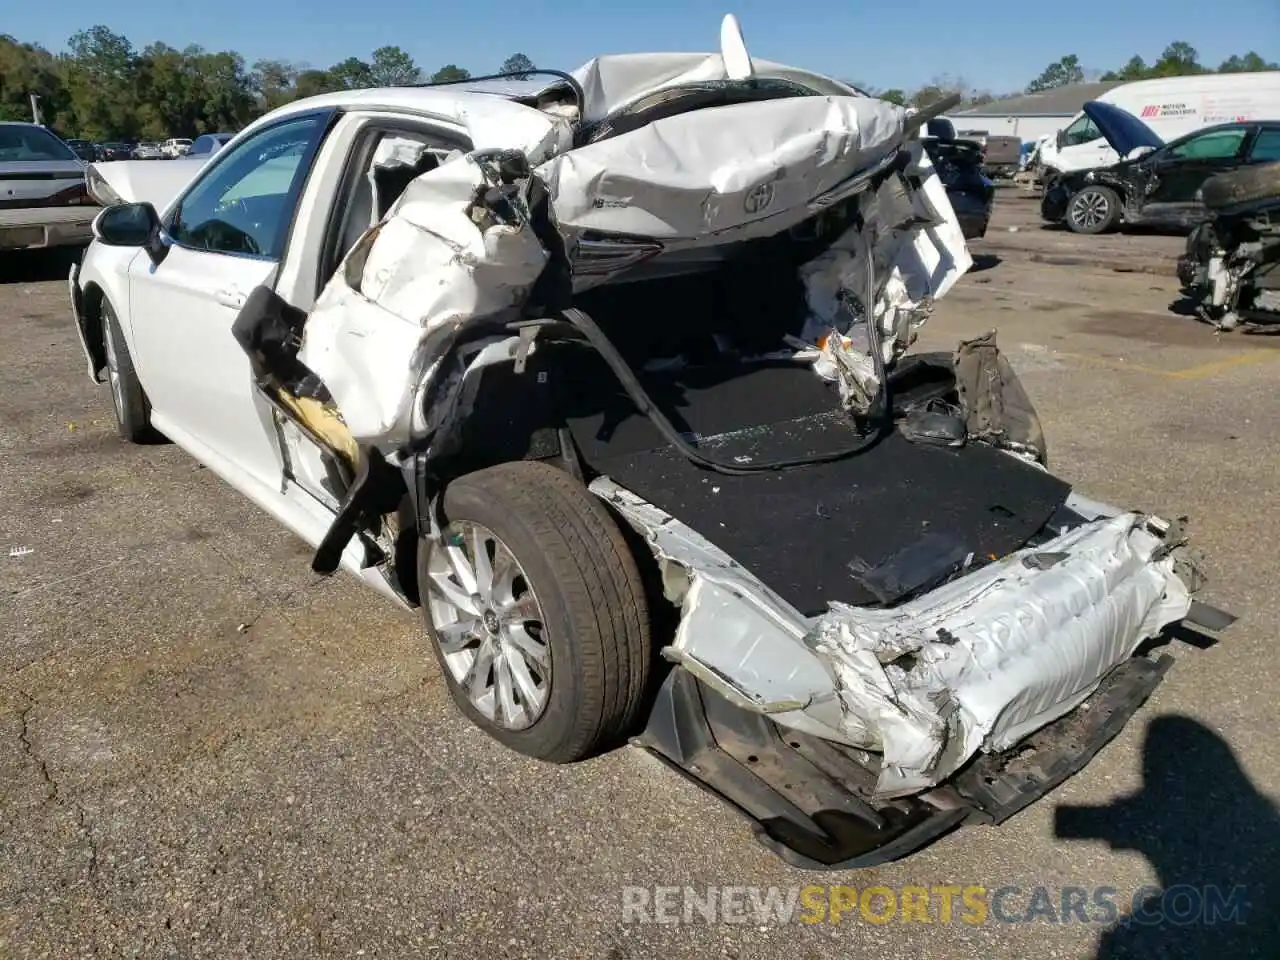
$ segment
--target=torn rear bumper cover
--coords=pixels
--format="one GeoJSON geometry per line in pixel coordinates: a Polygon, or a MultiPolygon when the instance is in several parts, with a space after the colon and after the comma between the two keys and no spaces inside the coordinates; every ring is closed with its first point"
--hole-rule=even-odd
{"type": "Polygon", "coordinates": [[[1021,549],[893,608],[875,609],[832,603],[827,614],[807,619],[698,533],[603,477],[590,486],[643,535],[662,564],[667,596],[682,607],[676,638],[663,654],[733,705],[767,716],[780,726],[878,755],[878,770],[871,794],[877,801],[917,794],[944,783],[979,753],[998,753],[1078,707],[1145,641],[1190,614],[1195,573],[1176,527],[1129,512],[1086,520],[1043,543],[1021,549]]]}
{"type": "Polygon", "coordinates": [[[1124,726],[1160,682],[1173,661],[1170,656],[1130,658],[1112,670],[1082,706],[1037,732],[1012,753],[981,755],[942,788],[888,801],[874,799],[875,756],[777,725],[766,716],[733,705],[681,667],[672,671],[660,690],[646,729],[634,742],[728,804],[749,820],[758,839],[786,862],[804,869],[851,869],[869,867],[905,857],[962,824],[999,825],[1084,767],[1124,726]]]}

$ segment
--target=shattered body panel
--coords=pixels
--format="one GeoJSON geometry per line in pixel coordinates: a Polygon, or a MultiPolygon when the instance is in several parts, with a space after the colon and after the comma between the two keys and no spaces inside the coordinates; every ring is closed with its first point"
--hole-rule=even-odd
{"type": "MultiPolygon", "coordinates": [[[[249,363],[254,415],[262,402],[284,462],[280,491],[300,492],[321,530],[312,569],[330,573],[344,563],[411,605],[420,604],[415,552],[445,531],[444,494],[458,478],[520,459],[560,466],[593,510],[604,504],[630,531],[639,563],[657,574],[674,618],[661,653],[672,665],[640,743],[747,813],[774,849],[802,865],[857,865],[906,853],[959,822],[999,822],[1085,764],[1156,686],[1168,663],[1134,655],[1167,626],[1196,616],[1199,572],[1179,523],[1091,503],[1048,472],[1045,436],[1032,404],[990,332],[945,355],[908,354],[935,303],[973,266],[960,217],[917,129],[926,119],[807,71],[749,60],[727,17],[723,53],[601,57],[552,85],[348,91],[286,107],[429,116],[447,149],[393,135],[355,165],[340,139],[307,183],[371,182],[376,203],[358,211],[302,298],[266,283],[249,292],[231,328],[249,363]],[[1037,743],[1038,766],[1018,766],[1016,750],[1037,743]]],[[[331,229],[299,218],[289,243],[305,246],[331,229]]],[[[96,168],[112,190],[141,190],[107,163],[96,168]]],[[[307,195],[300,208],[325,218],[334,197],[307,195]]],[[[81,282],[72,271],[72,304],[83,307],[81,282]]]]}
{"type": "Polygon", "coordinates": [[[1184,289],[1195,304],[1200,317],[1222,331],[1251,326],[1273,327],[1280,323],[1280,195],[1241,204],[1233,209],[1223,211],[1190,234],[1185,254],[1179,259],[1178,274],[1184,289]]]}
{"type": "MultiPolygon", "coordinates": [[[[598,237],[643,238],[651,272],[684,253],[705,254],[725,245],[780,233],[868,187],[870,176],[899,161],[905,115],[899,107],[864,98],[811,96],[690,113],[654,121],[632,132],[562,154],[504,181],[484,151],[458,156],[414,180],[381,223],[357,244],[317,302],[308,321],[299,358],[326,383],[357,441],[393,446],[407,442],[415,429],[415,399],[443,347],[462,326],[512,320],[556,252],[546,248],[529,206],[531,193],[546,193],[557,244],[581,267],[582,254],[601,247],[598,237]]],[[[887,361],[907,347],[933,299],[944,294],[972,263],[945,192],[919,145],[906,152],[904,175],[920,180],[920,189],[907,193],[893,179],[861,197],[862,212],[878,238],[873,255],[885,286],[875,310],[884,334],[887,361]]],[[[837,311],[835,293],[861,270],[864,228],[857,228],[836,243],[826,257],[809,268],[812,309],[818,328],[829,328],[837,311]]],[[[574,269],[573,288],[581,289],[608,278],[608,273],[574,269]]]]}
{"type": "MultiPolygon", "coordinates": [[[[357,443],[393,448],[431,431],[421,408],[447,348],[466,328],[487,327],[499,356],[511,355],[498,331],[516,318],[553,262],[568,260],[573,291],[630,278],[592,269],[574,275],[575,258],[602,238],[642,238],[645,252],[629,269],[660,278],[665,256],[780,234],[851,196],[857,220],[799,272],[808,309],[796,356],[812,353],[815,373],[836,384],[842,407],[855,416],[866,416],[880,385],[874,355],[890,367],[910,345],[931,304],[971,265],[960,226],[922,144],[903,145],[904,112],[865,98],[808,96],[678,114],[526,166],[520,156],[460,155],[419,177],[349,255],[308,318],[298,359],[325,383],[357,443]],[[869,266],[877,285],[871,316],[850,301],[864,295],[869,266]]],[[[590,487],[650,541],[670,598],[683,612],[667,656],[721,698],[783,726],[880,756],[874,800],[918,794],[947,780],[982,752],[1000,751],[1076,708],[1137,646],[1186,614],[1192,601],[1154,521],[1129,512],[1085,522],[987,564],[963,557],[958,576],[899,605],[874,610],[835,602],[818,618],[804,616],[748,570],[680,520],[602,475],[590,487]]],[[[960,439],[995,445],[1032,463],[1043,461],[1043,434],[1021,389],[995,390],[992,384],[1017,382],[990,339],[966,345],[954,376],[964,410],[960,439]]]]}
{"type": "Polygon", "coordinates": [[[1187,615],[1192,601],[1164,537],[1148,528],[1150,521],[1132,513],[1095,519],[948,583],[916,599],[890,609],[865,609],[834,603],[826,615],[807,621],[742,567],[682,523],[603,478],[591,487],[648,538],[662,565],[669,598],[682,605],[681,626],[666,654],[726,700],[769,716],[780,725],[880,754],[882,758],[873,796],[878,799],[914,794],[945,781],[980,751],[1000,751],[1078,706],[1116,665],[1129,657],[1141,642],[1187,615]]]}

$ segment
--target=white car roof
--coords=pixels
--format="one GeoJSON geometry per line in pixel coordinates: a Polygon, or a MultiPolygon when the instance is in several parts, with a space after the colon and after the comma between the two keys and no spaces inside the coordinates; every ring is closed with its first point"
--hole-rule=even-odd
{"type": "MultiPolygon", "coordinates": [[[[432,115],[470,129],[477,147],[522,147],[539,142],[546,133],[547,115],[515,101],[519,99],[533,100],[566,82],[552,76],[534,73],[527,79],[479,80],[454,84],[371,88],[339,91],[298,100],[276,109],[251,125],[242,134],[284,117],[319,109],[383,108],[432,115]],[[487,130],[491,135],[477,135],[478,130],[487,130]],[[542,119],[536,124],[530,116],[542,119]]],[[[719,53],[634,53],[596,57],[571,73],[584,89],[585,101],[582,120],[590,122],[604,117],[638,98],[671,86],[728,79],[723,60],[719,53]]],[[[806,70],[764,60],[753,61],[756,77],[796,81],[822,94],[837,96],[867,96],[849,84],[806,70]]]]}

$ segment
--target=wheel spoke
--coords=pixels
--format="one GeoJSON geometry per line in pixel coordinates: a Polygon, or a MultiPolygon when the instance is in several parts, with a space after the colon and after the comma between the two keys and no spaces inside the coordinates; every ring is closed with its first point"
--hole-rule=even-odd
{"type": "Polygon", "coordinates": [[[485,606],[492,606],[493,576],[493,566],[488,555],[488,539],[479,526],[473,526],[470,531],[470,541],[475,582],[475,591],[485,606]]]}
{"type": "Polygon", "coordinates": [[[436,631],[439,637],[442,650],[447,655],[459,652],[479,636],[481,629],[479,621],[475,619],[463,619],[453,623],[437,627],[436,631]]]}
{"type": "Polygon", "coordinates": [[[516,726],[521,719],[520,715],[521,711],[515,700],[510,660],[504,655],[500,655],[495,661],[495,667],[494,671],[496,683],[497,705],[498,716],[509,726],[516,726]]]}
{"type": "Polygon", "coordinates": [[[462,588],[447,574],[433,573],[430,577],[428,587],[433,590],[450,605],[460,611],[473,617],[479,616],[482,612],[473,593],[462,588]]]}
{"type": "Polygon", "coordinates": [[[506,622],[521,623],[527,621],[541,621],[541,612],[533,595],[526,591],[518,598],[508,599],[505,603],[495,604],[495,608],[506,622]]]}
{"type": "Polygon", "coordinates": [[[471,562],[467,557],[465,549],[460,545],[452,543],[446,543],[444,547],[445,554],[452,572],[459,585],[470,595],[474,595],[478,593],[476,574],[471,562]]]}
{"type": "Polygon", "coordinates": [[[541,710],[545,692],[539,689],[530,672],[522,652],[510,641],[504,643],[504,662],[520,694],[521,698],[528,706],[531,712],[536,713],[541,710]]]}
{"type": "Polygon", "coordinates": [[[502,543],[495,543],[495,555],[492,568],[491,604],[498,610],[505,610],[514,601],[514,586],[516,578],[520,575],[520,568],[510,550],[502,543]]]}
{"type": "Polygon", "coordinates": [[[475,702],[481,699],[490,685],[492,669],[494,665],[496,650],[495,644],[487,637],[482,641],[466,678],[466,684],[471,699],[475,702]]]}
{"type": "Polygon", "coordinates": [[[504,632],[504,638],[525,660],[530,661],[540,668],[540,672],[544,672],[549,665],[549,652],[547,646],[529,633],[522,623],[512,623],[506,625],[504,632]]]}

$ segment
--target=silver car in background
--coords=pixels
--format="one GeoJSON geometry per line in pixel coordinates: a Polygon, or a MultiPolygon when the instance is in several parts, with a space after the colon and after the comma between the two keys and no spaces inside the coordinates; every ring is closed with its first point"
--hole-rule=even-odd
{"type": "Polygon", "coordinates": [[[0,250],[52,247],[87,243],[92,237],[91,225],[100,208],[87,192],[84,164],[67,144],[43,127],[32,123],[0,122],[0,250]]]}

